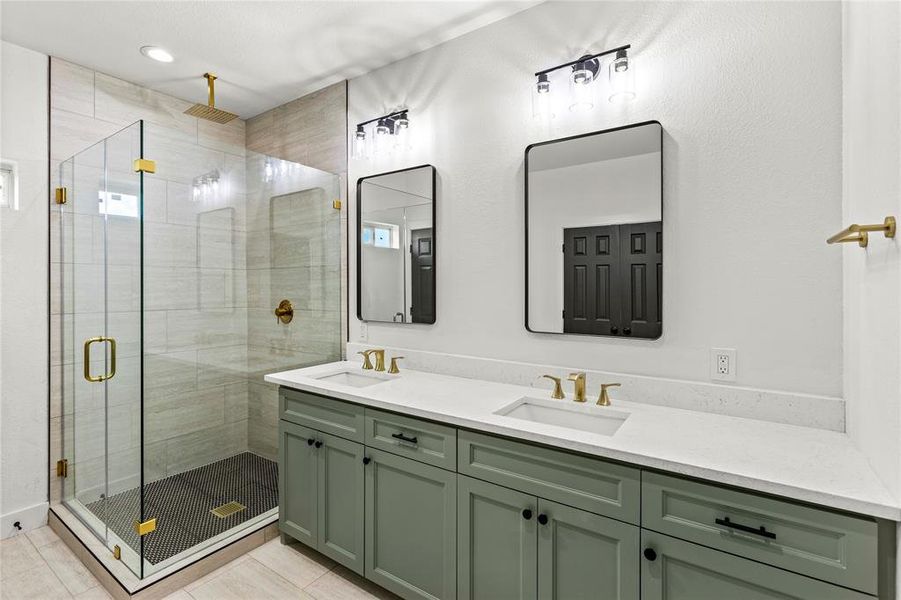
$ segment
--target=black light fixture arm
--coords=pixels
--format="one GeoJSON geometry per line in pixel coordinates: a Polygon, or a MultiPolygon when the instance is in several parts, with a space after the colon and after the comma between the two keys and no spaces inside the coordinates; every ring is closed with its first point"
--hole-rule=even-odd
{"type": "Polygon", "coordinates": [[[357,124],[357,127],[361,127],[385,119],[383,120],[393,119],[400,116],[408,113],[410,109],[402,109],[392,113],[374,118],[357,124]]]}
{"type": "Polygon", "coordinates": [[[546,69],[536,72],[535,76],[541,76],[566,67],[570,67],[579,63],[588,61],[607,55],[630,49],[632,44],[628,44],[622,46],[607,50],[596,54],[583,56],[574,60],[546,69]]]}

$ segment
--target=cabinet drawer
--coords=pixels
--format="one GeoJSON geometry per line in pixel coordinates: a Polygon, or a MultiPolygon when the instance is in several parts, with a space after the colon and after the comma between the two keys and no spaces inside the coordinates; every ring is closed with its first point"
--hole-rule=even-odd
{"type": "Polygon", "coordinates": [[[458,434],[459,459],[458,471],[464,474],[602,515],[637,524],[639,520],[640,500],[640,481],[638,469],[568,453],[472,432],[460,430],[458,434]]]}
{"type": "Polygon", "coordinates": [[[876,522],[784,501],[645,471],[642,480],[642,527],[698,543],[823,580],[876,595],[878,582],[877,567],[878,534],[876,522]]]}
{"type": "Polygon", "coordinates": [[[455,428],[371,409],[365,409],[365,445],[451,470],[456,470],[456,432],[455,428]]]}
{"type": "Polygon", "coordinates": [[[364,436],[364,412],[361,406],[317,395],[286,388],[280,388],[280,418],[295,423],[357,442],[363,442],[364,436]]]}

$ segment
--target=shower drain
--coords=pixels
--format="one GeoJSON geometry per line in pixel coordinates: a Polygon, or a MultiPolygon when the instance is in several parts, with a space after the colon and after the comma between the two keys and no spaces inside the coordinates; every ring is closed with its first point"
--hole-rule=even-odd
{"type": "Polygon", "coordinates": [[[246,509],[246,506],[243,505],[236,501],[232,501],[214,508],[210,512],[215,516],[219,518],[225,518],[246,509]]]}

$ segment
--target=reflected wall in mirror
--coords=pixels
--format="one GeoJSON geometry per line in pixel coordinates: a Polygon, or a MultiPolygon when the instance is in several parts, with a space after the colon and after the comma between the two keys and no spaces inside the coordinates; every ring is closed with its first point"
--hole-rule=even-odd
{"type": "Polygon", "coordinates": [[[526,240],[526,329],[535,332],[597,335],[657,339],[662,333],[662,126],[654,121],[531,145],[526,150],[525,168],[526,240]]]}
{"type": "Polygon", "coordinates": [[[357,312],[360,319],[365,321],[433,324],[436,320],[435,204],[436,186],[436,169],[429,165],[360,178],[357,187],[357,312]]]}

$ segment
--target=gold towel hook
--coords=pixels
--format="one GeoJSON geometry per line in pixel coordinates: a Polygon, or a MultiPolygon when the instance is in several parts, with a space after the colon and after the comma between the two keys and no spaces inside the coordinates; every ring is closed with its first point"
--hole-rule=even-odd
{"type": "Polygon", "coordinates": [[[891,216],[887,216],[882,224],[861,225],[853,224],[836,234],[827,239],[827,244],[857,242],[860,247],[867,247],[868,243],[868,232],[883,232],[885,238],[894,238],[897,226],[895,217],[891,216]]]}

